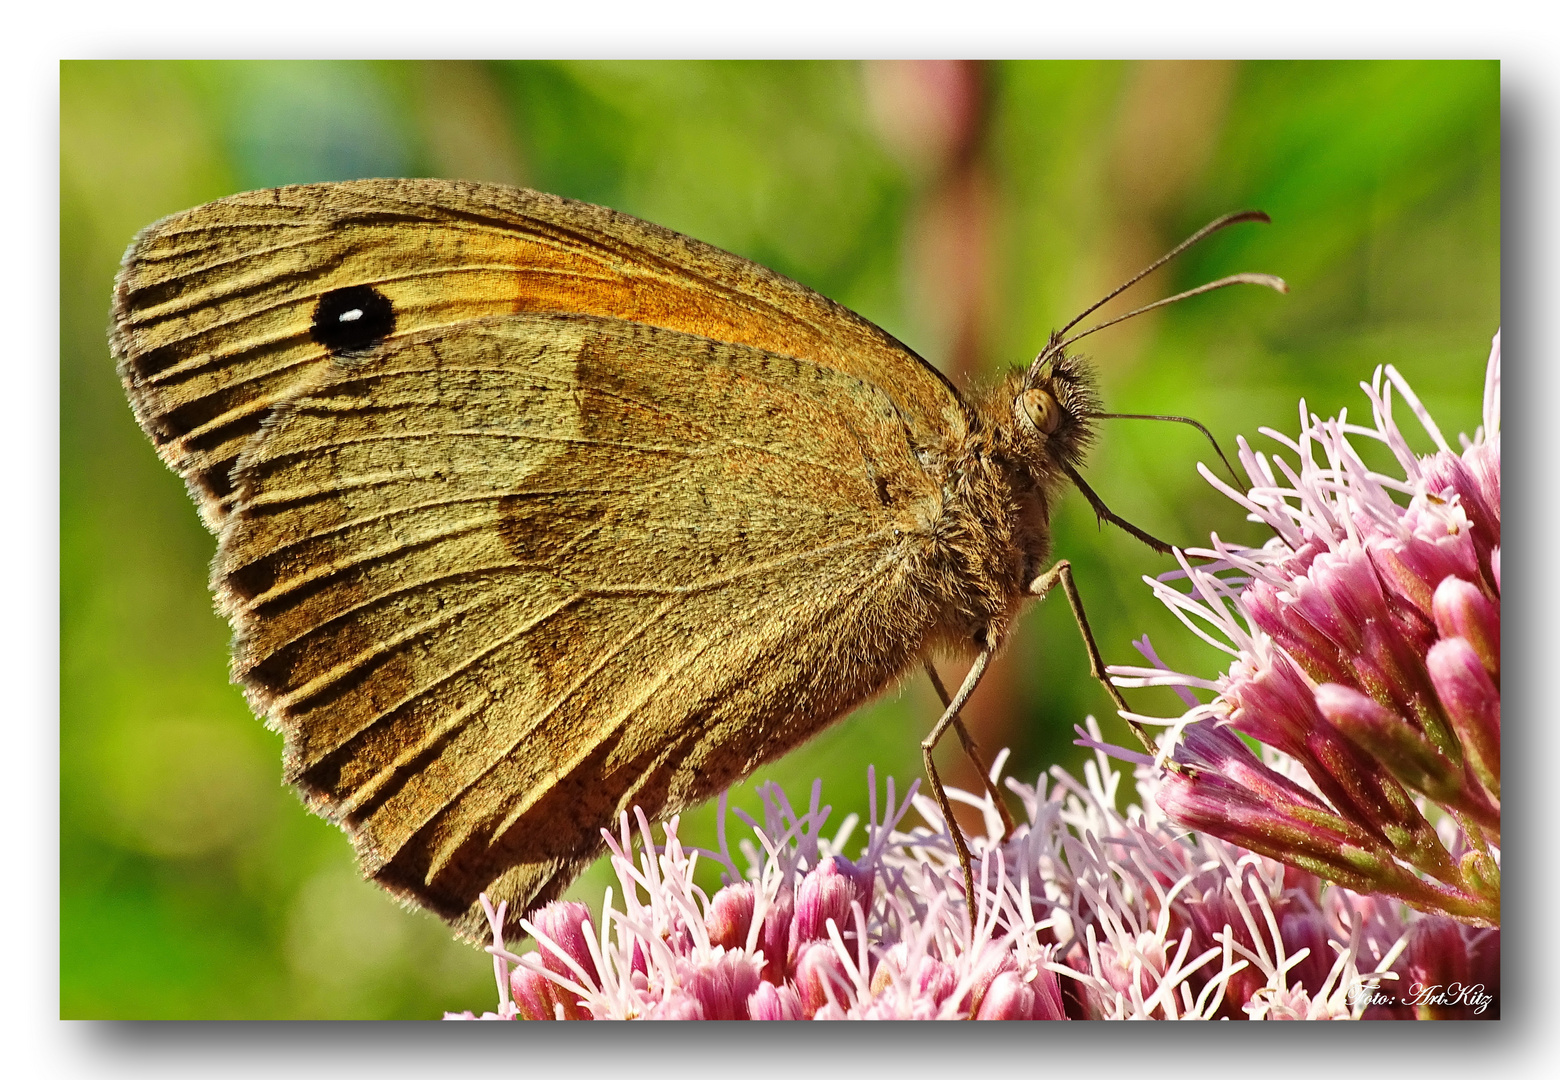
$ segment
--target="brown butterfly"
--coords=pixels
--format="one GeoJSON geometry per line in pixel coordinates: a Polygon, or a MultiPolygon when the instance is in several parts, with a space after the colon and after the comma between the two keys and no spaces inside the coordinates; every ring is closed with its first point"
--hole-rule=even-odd
{"type": "Polygon", "coordinates": [[[374,180],[246,192],[159,221],[136,238],[116,282],[111,343],[136,417],[220,540],[211,578],[219,607],[235,628],[232,670],[255,711],[285,735],[285,774],[312,809],[349,833],[366,874],[398,897],[430,908],[472,941],[486,932],[478,894],[508,902],[508,925],[559,894],[602,847],[599,832],[633,804],[660,818],[711,796],[820,731],[938,651],[976,655],[971,672],[925,745],[934,790],[952,822],[929,749],[950,724],[976,753],[957,715],[1025,602],[1061,582],[1075,601],[1065,562],[1049,569],[1051,511],[1065,485],[1077,485],[1104,518],[1123,525],[1077,475],[1100,409],[1086,368],[1057,333],[1037,359],[982,396],[967,397],[911,350],[864,319],[792,281],[728,253],[623,214],[531,191],[437,180],[374,180]]]}

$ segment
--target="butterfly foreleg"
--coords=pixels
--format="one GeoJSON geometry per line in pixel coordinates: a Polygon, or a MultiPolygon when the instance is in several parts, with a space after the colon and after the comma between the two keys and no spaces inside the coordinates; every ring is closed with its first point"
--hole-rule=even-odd
{"type": "Polygon", "coordinates": [[[1120,691],[1109,679],[1072,575],[1070,564],[1067,560],[1060,560],[1048,570],[1035,579],[1028,588],[1031,594],[1042,599],[1060,582],[1081,634],[1087,651],[1092,675],[1099,681],[1113,701],[1122,717],[1151,755],[1157,752],[1157,747],[1145,729],[1128,715],[1131,711],[1120,691]]]}
{"type": "MultiPolygon", "coordinates": [[[[954,816],[951,804],[933,760],[933,751],[942,736],[950,726],[957,725],[968,749],[973,744],[959,719],[959,714],[987,670],[998,646],[997,639],[988,631],[987,640],[953,699],[946,704],[945,711],[922,744],[923,758],[932,792],[949,831],[963,875],[969,922],[973,932],[975,917],[975,897],[971,856],[966,842],[954,816]]],[[[934,674],[933,681],[941,696],[946,692],[934,674]]]]}
{"type": "MultiPolygon", "coordinates": [[[[1099,521],[1114,524],[1161,554],[1168,554],[1173,550],[1171,545],[1153,536],[1111,511],[1101,498],[1072,466],[1063,461],[1059,465],[1073,484],[1086,498],[1095,512],[1099,521]]],[[[1066,565],[1064,560],[1057,565],[1066,565]]],[[[1075,611],[1080,610],[1075,606],[1075,611]]]]}

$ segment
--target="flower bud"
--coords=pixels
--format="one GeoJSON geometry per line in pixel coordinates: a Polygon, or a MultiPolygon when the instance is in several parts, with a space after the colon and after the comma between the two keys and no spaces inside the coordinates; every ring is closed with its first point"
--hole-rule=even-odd
{"type": "Polygon", "coordinates": [[[1323,719],[1309,690],[1304,701],[1315,719],[1303,745],[1313,777],[1343,815],[1261,763],[1234,735],[1206,722],[1189,725],[1174,756],[1175,765],[1157,794],[1157,802],[1178,822],[1337,880],[1345,865],[1375,873],[1390,845],[1424,856],[1439,869],[1451,871],[1450,861],[1436,843],[1434,833],[1400,785],[1377,764],[1342,737],[1323,719]]]}
{"type": "Polygon", "coordinates": [[[860,899],[864,911],[870,904],[870,878],[866,886],[866,898],[861,897],[863,890],[854,866],[846,859],[835,856],[823,860],[805,876],[796,891],[796,907],[789,945],[791,954],[796,956],[803,943],[828,938],[828,921],[832,919],[843,936],[848,938],[854,935],[855,924],[851,914],[851,903],[860,899]]]}
{"type": "Polygon", "coordinates": [[[1175,761],[1218,773],[1261,799],[1275,804],[1300,805],[1325,813],[1329,809],[1312,794],[1262,762],[1231,729],[1217,723],[1199,722],[1184,728],[1182,744],[1175,751],[1175,761]]]}
{"type": "Polygon", "coordinates": [[[750,882],[740,882],[720,889],[713,898],[705,917],[706,931],[712,945],[720,946],[729,949],[745,948],[755,906],[754,888],[750,882]]]}
{"type": "MultiPolygon", "coordinates": [[[[590,910],[584,903],[555,901],[536,912],[532,920],[538,931],[549,939],[582,969],[593,982],[600,977],[587,943],[590,921],[590,910]]],[[[575,981],[580,977],[553,949],[544,944],[538,948],[538,956],[548,970],[575,981]]]]}
{"type": "Polygon", "coordinates": [[[1400,717],[1354,689],[1336,684],[1325,684],[1316,688],[1315,699],[1323,715],[1351,741],[1385,765],[1398,780],[1443,804],[1459,802],[1463,781],[1462,769],[1446,757],[1421,733],[1400,717]]]}
{"type": "Polygon", "coordinates": [[[829,942],[814,941],[801,947],[795,967],[795,987],[803,1014],[810,1019],[827,1006],[832,997],[836,1002],[843,996],[848,985],[843,963],[829,942]]]}
{"type": "Polygon", "coordinates": [[[575,994],[565,989],[534,969],[527,966],[518,966],[510,974],[511,995],[521,1016],[529,1020],[553,1020],[559,1017],[558,1007],[561,1006],[562,1018],[568,1020],[588,1020],[593,1018],[589,1011],[581,1005],[575,994]]]}
{"type": "Polygon", "coordinates": [[[790,946],[794,916],[794,898],[792,890],[788,887],[780,889],[773,902],[765,913],[759,935],[758,946],[763,952],[765,960],[762,976],[765,980],[776,985],[781,985],[794,969],[790,946]]]}
{"type": "Polygon", "coordinates": [[[956,988],[958,980],[956,973],[950,966],[932,956],[926,956],[921,959],[915,980],[915,988],[917,993],[940,1005],[956,988]]]}
{"type": "Polygon", "coordinates": [[[999,973],[986,991],[975,1016],[976,1020],[1028,1020],[1033,1018],[1036,996],[1034,991],[1025,983],[1017,972],[1009,970],[999,973]]]}
{"type": "Polygon", "coordinates": [[[1414,923],[1409,932],[1409,941],[1401,962],[1403,977],[1400,981],[1401,993],[1411,998],[1421,998],[1414,1005],[1419,1019],[1448,1019],[1460,1017],[1465,1010],[1460,1005],[1437,1000],[1441,995],[1435,988],[1454,994],[1468,983],[1470,971],[1469,957],[1461,925],[1452,919],[1441,916],[1429,916],[1414,923]]]}
{"type": "Polygon", "coordinates": [[[1496,431],[1488,436],[1485,441],[1469,447],[1462,455],[1462,459],[1473,479],[1481,501],[1476,509],[1468,511],[1470,517],[1482,522],[1484,515],[1488,514],[1493,522],[1495,541],[1494,550],[1498,550],[1501,509],[1500,446],[1500,432],[1496,431]]]}
{"type": "MultiPolygon", "coordinates": [[[[1431,616],[1433,591],[1446,576],[1472,577],[1479,572],[1475,546],[1465,526],[1449,535],[1442,526],[1440,535],[1431,538],[1421,535],[1383,537],[1370,547],[1370,560],[1394,594],[1425,618],[1431,616]]],[[[1405,527],[1412,529],[1428,516],[1417,503],[1404,518],[1405,527]]]]}
{"type": "Polygon", "coordinates": [[[1351,677],[1351,669],[1338,647],[1299,613],[1273,584],[1259,579],[1250,585],[1244,599],[1255,624],[1266,633],[1316,681],[1340,681],[1351,677]]]}
{"type": "Polygon", "coordinates": [[[1487,562],[1489,552],[1500,542],[1498,442],[1494,450],[1494,469],[1481,469],[1495,474],[1493,493],[1497,500],[1492,507],[1484,495],[1488,488],[1480,482],[1462,458],[1448,451],[1441,451],[1424,460],[1421,466],[1426,491],[1446,497],[1447,492],[1455,495],[1471,526],[1470,533],[1473,544],[1478,550],[1481,564],[1487,562]]]}
{"type": "Polygon", "coordinates": [[[703,1019],[710,1020],[735,1020],[748,1018],[748,1001],[761,985],[758,966],[753,958],[740,951],[727,951],[707,962],[692,966],[683,973],[682,984],[685,991],[699,1003],[703,1019]]]}
{"type": "Polygon", "coordinates": [[[1500,618],[1498,609],[1476,586],[1460,578],[1448,577],[1436,589],[1433,605],[1437,630],[1442,638],[1460,637],[1468,641],[1488,673],[1498,677],[1500,670],[1500,618]]]}
{"type": "Polygon", "coordinates": [[[1170,770],[1157,794],[1157,802],[1170,818],[1191,829],[1204,832],[1278,860],[1291,862],[1358,891],[1373,891],[1377,873],[1385,870],[1385,857],[1371,837],[1334,814],[1304,806],[1271,804],[1216,773],[1196,771],[1192,773],[1170,770]]]}
{"type": "Polygon", "coordinates": [[[1359,654],[1363,645],[1360,633],[1366,618],[1378,614],[1385,606],[1380,594],[1380,584],[1363,550],[1352,550],[1324,553],[1316,557],[1307,576],[1291,582],[1292,608],[1346,654],[1359,654]]]}
{"type": "MultiPolygon", "coordinates": [[[[1235,947],[1251,950],[1255,948],[1250,929],[1233,899],[1221,892],[1211,890],[1201,900],[1188,900],[1186,905],[1193,929],[1193,954],[1220,947],[1227,927],[1235,947]]],[[[1227,980],[1219,1012],[1222,1018],[1240,1018],[1240,1005],[1265,984],[1265,976],[1258,968],[1249,964],[1227,980]]]]}
{"type": "Polygon", "coordinates": [[[994,963],[988,962],[978,970],[966,996],[958,1003],[961,1015],[977,1017],[986,995],[996,979],[1004,972],[1013,972],[1017,970],[1017,962],[1010,956],[1003,956],[994,963]]]}
{"type": "Polygon", "coordinates": [[[1279,654],[1269,662],[1251,665],[1232,680],[1225,696],[1231,707],[1230,723],[1240,732],[1285,752],[1305,763],[1312,770],[1304,738],[1320,718],[1316,710],[1309,685],[1291,660],[1279,654]]]}
{"type": "Polygon", "coordinates": [[[1059,977],[1052,969],[1041,967],[1029,984],[1035,992],[1035,1001],[1032,1010],[1032,1019],[1052,1021],[1067,1020],[1059,977]]]}
{"type": "Polygon", "coordinates": [[[804,1020],[804,1012],[795,990],[789,986],[777,987],[767,982],[760,982],[747,1001],[748,1018],[754,1020],[804,1020]]]}
{"type": "Polygon", "coordinates": [[[1426,661],[1432,683],[1477,776],[1497,799],[1500,791],[1500,695],[1473,646],[1460,636],[1438,641],[1430,650],[1426,661]]]}
{"type": "Polygon", "coordinates": [[[1329,975],[1335,957],[1328,944],[1329,936],[1325,917],[1313,910],[1286,912],[1280,919],[1280,936],[1287,955],[1292,957],[1304,949],[1309,950],[1305,958],[1297,962],[1287,973],[1286,982],[1289,987],[1302,987],[1311,996],[1317,993],[1329,975]]]}

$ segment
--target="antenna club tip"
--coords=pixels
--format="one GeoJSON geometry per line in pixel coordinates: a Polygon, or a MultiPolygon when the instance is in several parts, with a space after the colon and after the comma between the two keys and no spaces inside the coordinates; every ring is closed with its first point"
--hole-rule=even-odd
{"type": "Polygon", "coordinates": [[[1264,273],[1241,273],[1224,278],[1213,284],[1220,287],[1230,284],[1252,284],[1267,287],[1277,292],[1287,294],[1289,290],[1289,286],[1285,280],[1277,276],[1264,273]]]}
{"type": "Polygon", "coordinates": [[[1265,211],[1249,209],[1230,213],[1211,222],[1200,235],[1218,231],[1235,224],[1254,222],[1264,224],[1272,224],[1272,219],[1265,211]]]}

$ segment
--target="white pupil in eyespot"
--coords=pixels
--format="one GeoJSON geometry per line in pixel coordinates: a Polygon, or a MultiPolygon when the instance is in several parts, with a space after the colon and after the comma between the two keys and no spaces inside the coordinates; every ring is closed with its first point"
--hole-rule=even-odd
{"type": "Polygon", "coordinates": [[[361,308],[355,308],[342,313],[338,318],[338,321],[344,323],[353,322],[362,318],[364,313],[361,308]]]}

